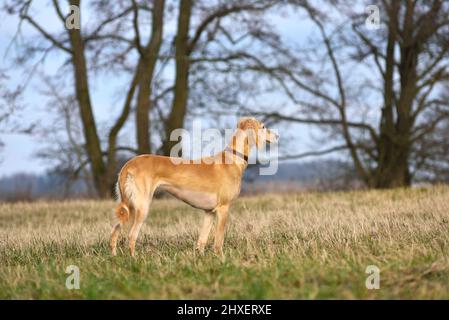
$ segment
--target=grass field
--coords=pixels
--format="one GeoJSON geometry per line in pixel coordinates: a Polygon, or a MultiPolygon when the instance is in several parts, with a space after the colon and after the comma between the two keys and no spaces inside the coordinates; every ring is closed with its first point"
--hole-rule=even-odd
{"type": "Polygon", "coordinates": [[[212,299],[217,298],[270,299],[361,298],[366,299],[389,298],[449,298],[449,187],[436,187],[427,189],[333,193],[310,193],[240,198],[232,207],[224,247],[226,258],[224,263],[212,253],[210,243],[204,256],[195,255],[193,250],[203,213],[174,200],[155,200],[137,244],[138,257],[130,258],[126,243],[122,239],[118,257],[109,256],[108,241],[110,229],[114,221],[112,211],[115,204],[111,201],[85,201],[0,204],[0,298],[27,299],[77,298],[96,299],[172,299],[212,299]],[[368,290],[365,286],[367,265],[376,265],[380,270],[380,290],[368,290]],[[80,290],[68,290],[65,285],[67,275],[64,270],[70,265],[77,265],[80,271],[80,290]]]}

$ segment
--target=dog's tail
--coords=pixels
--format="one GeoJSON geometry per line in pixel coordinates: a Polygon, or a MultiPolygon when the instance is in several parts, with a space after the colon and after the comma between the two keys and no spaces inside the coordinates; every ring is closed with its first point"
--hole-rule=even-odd
{"type": "Polygon", "coordinates": [[[122,225],[126,223],[129,219],[130,214],[128,205],[122,202],[120,202],[115,211],[115,213],[117,217],[122,225]]]}
{"type": "Polygon", "coordinates": [[[137,189],[133,176],[128,172],[121,171],[116,186],[116,192],[117,200],[119,203],[116,208],[115,213],[117,217],[122,225],[126,223],[129,219],[130,215],[130,208],[133,204],[133,200],[135,196],[137,189]]]}

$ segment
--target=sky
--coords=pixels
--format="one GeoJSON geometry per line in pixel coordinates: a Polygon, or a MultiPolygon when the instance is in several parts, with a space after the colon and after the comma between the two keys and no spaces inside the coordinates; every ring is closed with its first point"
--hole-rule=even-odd
{"type": "MultiPolygon", "coordinates": [[[[40,150],[41,145],[36,137],[32,135],[18,134],[1,134],[0,138],[5,145],[0,154],[0,176],[8,175],[20,172],[33,173],[41,173],[48,169],[48,164],[35,158],[35,154],[40,150]]],[[[9,15],[4,12],[0,12],[0,56],[2,57],[0,65],[0,70],[6,70],[8,77],[8,84],[12,88],[19,84],[23,83],[27,77],[27,71],[20,68],[13,68],[14,64],[12,60],[14,53],[14,48],[11,44],[12,39],[16,33],[18,24],[18,19],[9,15]]],[[[39,121],[45,121],[46,114],[42,104],[42,99],[36,87],[37,77],[34,77],[27,87],[22,102],[27,106],[26,111],[20,121],[26,124],[37,119],[39,121]]],[[[49,31],[56,30],[60,27],[54,15],[46,10],[38,13],[35,18],[49,31]]],[[[31,37],[36,34],[34,30],[26,24],[23,24],[21,32],[24,38],[31,37]]],[[[49,71],[58,67],[60,63],[59,59],[47,60],[45,64],[45,69],[49,71]]]]}
{"type": "MultiPolygon", "coordinates": [[[[0,154],[0,177],[22,172],[31,173],[42,173],[49,169],[51,164],[36,158],[36,153],[43,147],[43,141],[36,136],[19,134],[0,134],[0,138],[5,145],[0,154]]],[[[94,88],[92,98],[94,107],[94,113],[99,123],[115,117],[114,113],[111,109],[111,105],[117,104],[117,92],[123,83],[123,79],[103,78],[99,77],[96,81],[91,83],[94,88]]],[[[10,84],[20,84],[26,77],[28,71],[13,67],[11,50],[6,54],[7,49],[16,31],[18,20],[4,13],[0,13],[0,54],[2,58],[0,64],[0,70],[7,69],[7,73],[10,78],[10,84]]],[[[36,119],[41,122],[49,121],[48,112],[48,107],[39,91],[39,77],[33,77],[24,94],[24,102],[27,107],[26,112],[21,120],[27,123],[36,119]]],[[[283,37],[288,41],[299,43],[306,43],[311,28],[304,19],[300,20],[296,17],[282,17],[276,16],[273,21],[283,37]]],[[[308,150],[312,147],[310,136],[314,134],[313,130],[302,126],[291,126],[278,128],[282,134],[284,129],[294,130],[299,138],[296,144],[296,153],[308,150]]],[[[38,12],[35,17],[48,31],[61,30],[61,25],[51,8],[44,8],[38,12]]],[[[43,68],[50,73],[58,71],[64,57],[60,55],[54,55],[47,59],[43,68]]],[[[35,36],[35,31],[24,23],[22,30],[24,38],[35,36]]],[[[82,25],[95,17],[89,16],[89,12],[83,14],[82,25]]],[[[170,25],[167,29],[174,28],[170,25]]]]}
{"type": "MultiPolygon", "coordinates": [[[[45,164],[33,159],[33,154],[38,151],[39,146],[34,136],[19,134],[6,134],[2,133],[0,138],[5,145],[0,154],[0,176],[13,174],[18,172],[37,173],[43,172],[47,167],[45,164]]],[[[13,87],[25,78],[22,70],[10,68],[12,64],[10,60],[12,48],[9,46],[17,29],[17,20],[3,12],[0,12],[0,54],[1,58],[0,69],[2,70],[7,69],[8,79],[9,84],[13,87]],[[9,54],[6,53],[9,47],[9,54]]],[[[38,96],[35,92],[27,92],[24,98],[29,103],[38,96]]],[[[55,21],[46,17],[46,26],[49,30],[55,27],[55,21]]],[[[32,30],[25,25],[22,32],[26,35],[32,35],[32,30]]],[[[26,115],[23,121],[27,122],[35,117],[31,115],[26,115]]]]}

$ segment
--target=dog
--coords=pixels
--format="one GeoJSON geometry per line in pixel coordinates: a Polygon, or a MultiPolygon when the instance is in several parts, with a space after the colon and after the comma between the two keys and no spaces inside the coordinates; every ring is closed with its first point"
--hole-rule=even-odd
{"type": "Polygon", "coordinates": [[[237,127],[228,146],[221,152],[211,157],[200,158],[200,161],[190,160],[149,154],[136,156],[127,162],[120,171],[116,187],[118,202],[115,212],[118,219],[111,232],[110,245],[112,255],[116,255],[117,242],[121,228],[126,223],[131,220],[132,224],[129,234],[129,248],[131,256],[135,257],[135,245],[140,230],[149,210],[151,200],[156,189],[164,191],[196,208],[204,210],[205,214],[196,247],[203,254],[214,219],[217,220],[214,243],[214,252],[219,256],[224,257],[222,249],[224,240],[224,234],[229,208],[233,200],[239,195],[242,176],[248,164],[248,155],[253,147],[262,147],[267,143],[274,143],[278,141],[279,136],[265,127],[263,123],[254,118],[243,118],[238,121],[237,127]]]}

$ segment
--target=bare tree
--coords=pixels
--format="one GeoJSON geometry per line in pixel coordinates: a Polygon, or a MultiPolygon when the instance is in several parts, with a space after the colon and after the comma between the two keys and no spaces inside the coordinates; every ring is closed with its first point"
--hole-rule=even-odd
{"type": "MultiPolygon", "coordinates": [[[[447,123],[449,102],[440,98],[443,86],[449,79],[449,3],[435,0],[426,2],[416,1],[382,1],[378,3],[383,24],[379,30],[366,30],[366,12],[355,12],[353,7],[343,2],[334,2],[328,6],[317,8],[309,1],[289,1],[295,7],[305,11],[313,23],[321,40],[316,47],[297,53],[285,54],[297,59],[295,64],[269,63],[253,57],[254,69],[268,75],[276,81],[298,107],[295,114],[277,111],[260,113],[282,121],[319,126],[334,138],[339,137],[343,144],[331,147],[321,153],[337,152],[343,148],[347,150],[360,177],[368,186],[382,188],[408,186],[421,165],[413,165],[415,158],[421,158],[420,162],[426,162],[429,154],[423,152],[423,143],[426,138],[438,130],[442,124],[447,123]]],[[[444,142],[440,135],[439,146],[444,142]]]]}
{"type": "Polygon", "coordinates": [[[83,140],[83,130],[78,111],[76,98],[72,95],[65,95],[62,87],[55,81],[50,78],[44,76],[42,80],[45,85],[41,90],[43,95],[48,97],[46,109],[57,116],[51,124],[46,123],[38,126],[35,130],[41,140],[43,140],[45,147],[40,150],[36,153],[37,157],[42,160],[53,165],[52,172],[59,175],[64,179],[63,183],[64,189],[63,196],[69,196],[72,186],[79,181],[83,181],[86,187],[86,194],[90,196],[95,196],[95,189],[93,185],[92,175],[86,164],[89,162],[83,140]]]}
{"type": "MultiPolygon", "coordinates": [[[[138,86],[139,88],[139,111],[150,108],[147,96],[149,84],[145,79],[150,79],[153,72],[155,59],[162,30],[154,30],[154,35],[146,47],[140,46],[140,36],[137,24],[138,10],[154,11],[153,16],[157,18],[154,24],[160,27],[162,19],[163,1],[155,1],[155,7],[139,5],[134,2],[120,1],[113,3],[93,2],[94,9],[98,9],[99,23],[88,30],[73,28],[66,29],[64,25],[68,15],[64,15],[58,1],[52,1],[54,12],[60,21],[63,32],[56,34],[51,34],[34,17],[30,12],[33,1],[11,1],[4,6],[9,13],[18,15],[22,23],[26,22],[36,30],[41,36],[41,40],[46,46],[41,46],[29,44],[23,48],[23,52],[43,53],[44,57],[50,51],[59,51],[67,56],[72,69],[75,94],[82,126],[85,143],[84,147],[88,158],[95,187],[100,197],[107,197],[112,193],[117,167],[116,155],[119,148],[117,144],[118,136],[126,121],[131,111],[131,105],[138,86]],[[116,66],[121,66],[132,74],[131,79],[125,94],[121,113],[107,133],[107,144],[104,151],[94,116],[89,81],[89,74],[103,68],[120,68],[116,66]],[[125,36],[127,18],[133,13],[135,36],[133,41],[125,36]],[[136,62],[130,64],[126,59],[132,50],[138,50],[140,57],[136,62]],[[105,48],[115,48],[119,47],[118,52],[112,53],[105,48]],[[88,65],[88,53],[92,57],[91,66],[88,65]],[[102,12],[106,13],[101,17],[102,12]]],[[[80,8],[80,0],[70,0],[69,4],[80,8]]],[[[139,119],[139,124],[145,123],[145,119],[139,119]]],[[[137,125],[140,133],[143,127],[137,125]]]]}
{"type": "MultiPolygon", "coordinates": [[[[27,123],[21,122],[21,116],[23,116],[24,106],[20,99],[20,93],[22,89],[20,85],[15,88],[10,88],[8,85],[8,80],[9,78],[6,73],[0,70],[0,134],[23,134],[28,135],[32,133],[35,126],[35,122],[27,123]]],[[[0,138],[0,152],[5,145],[0,138]]],[[[1,163],[1,156],[0,161],[1,163]]]]}

